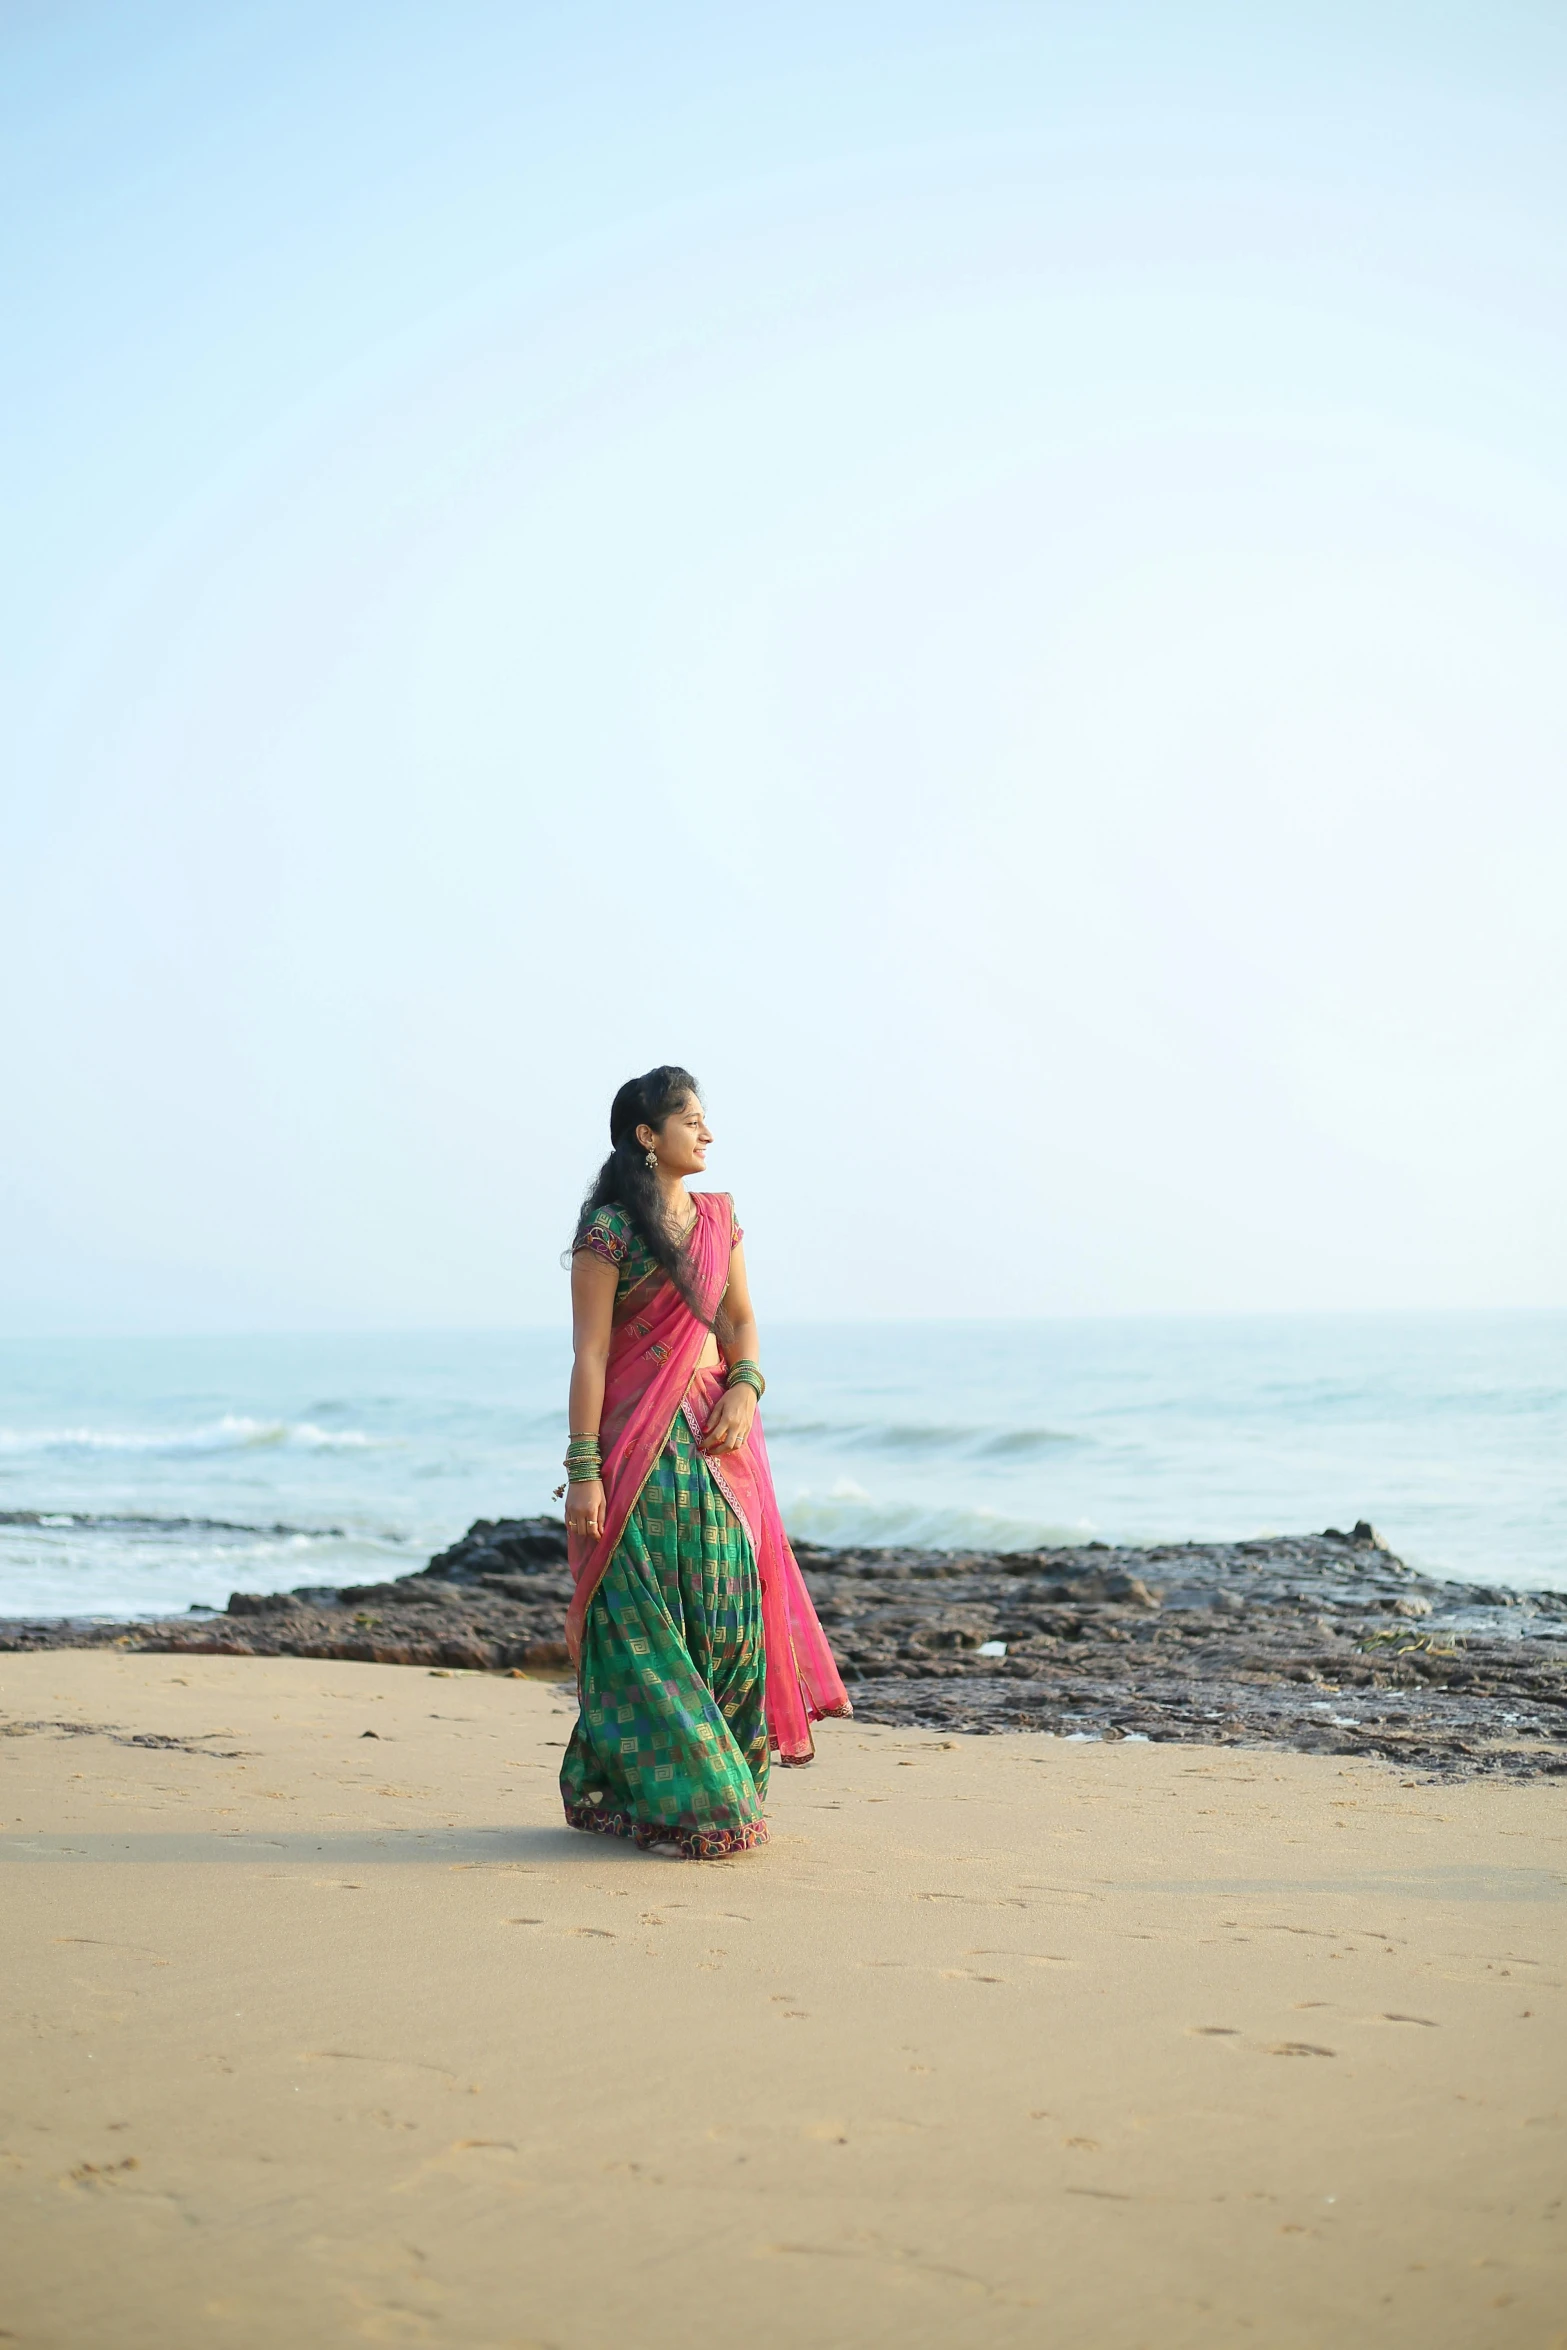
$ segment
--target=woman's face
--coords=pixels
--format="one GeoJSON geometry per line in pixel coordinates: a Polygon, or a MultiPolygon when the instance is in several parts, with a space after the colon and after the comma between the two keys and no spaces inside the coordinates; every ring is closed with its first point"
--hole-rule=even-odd
{"type": "MultiPolygon", "coordinates": [[[[669,1115],[652,1139],[662,1173],[678,1179],[704,1172],[707,1152],[712,1140],[700,1102],[693,1097],[669,1115]]],[[[652,1130],[639,1129],[639,1136],[652,1130]]]]}

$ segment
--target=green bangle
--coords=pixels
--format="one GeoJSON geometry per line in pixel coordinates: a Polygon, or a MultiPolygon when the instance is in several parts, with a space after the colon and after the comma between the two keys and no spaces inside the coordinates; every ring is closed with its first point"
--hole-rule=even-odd
{"type": "Polygon", "coordinates": [[[601,1481],[602,1470],[600,1438],[595,1434],[570,1436],[564,1462],[569,1483],[601,1481]]]}
{"type": "Polygon", "coordinates": [[[765,1392],[766,1383],[758,1365],[751,1358],[745,1358],[731,1366],[726,1379],[726,1389],[731,1389],[740,1384],[749,1385],[759,1400],[765,1392]]]}

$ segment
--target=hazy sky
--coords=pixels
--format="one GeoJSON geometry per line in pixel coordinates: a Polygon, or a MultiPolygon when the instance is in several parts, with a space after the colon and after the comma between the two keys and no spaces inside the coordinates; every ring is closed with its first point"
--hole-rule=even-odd
{"type": "Polygon", "coordinates": [[[0,14],[6,264],[7,667],[1,860],[0,1323],[14,1330],[515,1323],[561,1312],[560,1254],[619,1079],[666,1056],[701,1074],[764,1312],[792,1316],[1567,1303],[1567,657],[1567,18],[1558,5],[1059,3],[566,6],[16,0],[0,14]]]}

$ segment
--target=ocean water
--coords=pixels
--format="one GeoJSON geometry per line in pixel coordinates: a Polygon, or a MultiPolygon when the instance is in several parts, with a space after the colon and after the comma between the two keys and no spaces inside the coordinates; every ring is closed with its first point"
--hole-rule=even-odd
{"type": "MultiPolygon", "coordinates": [[[[766,1333],[766,1427],[790,1531],[813,1540],[1020,1548],[1058,1542],[1238,1538],[1371,1520],[1403,1556],[1430,1573],[1495,1583],[1567,1589],[1567,1314],[1269,1317],[775,1327],[766,1333]]],[[[550,1512],[564,1442],[565,1329],[488,1333],[18,1342],[0,1343],[0,1614],[131,1616],[224,1604],[230,1592],[365,1581],[409,1570],[478,1517],[550,1512]]]]}

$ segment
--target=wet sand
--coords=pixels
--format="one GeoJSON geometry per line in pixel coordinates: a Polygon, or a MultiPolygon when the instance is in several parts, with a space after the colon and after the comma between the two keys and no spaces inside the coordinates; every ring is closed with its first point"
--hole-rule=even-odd
{"type": "Polygon", "coordinates": [[[769,1850],[710,1867],[668,1862],[562,1829],[553,1778],[574,1709],[550,1683],[365,1664],[91,1650],[0,1657],[0,1913],[8,2013],[0,2104],[0,2338],[36,2350],[266,2350],[377,2341],[464,2350],[662,2350],[708,2336],[755,2347],[1041,2345],[1063,2350],[1392,2345],[1567,2350],[1566,1813],[1560,1783],[1425,1783],[1359,1757],[824,1724],[814,1770],[775,1773],[769,1850]]]}

